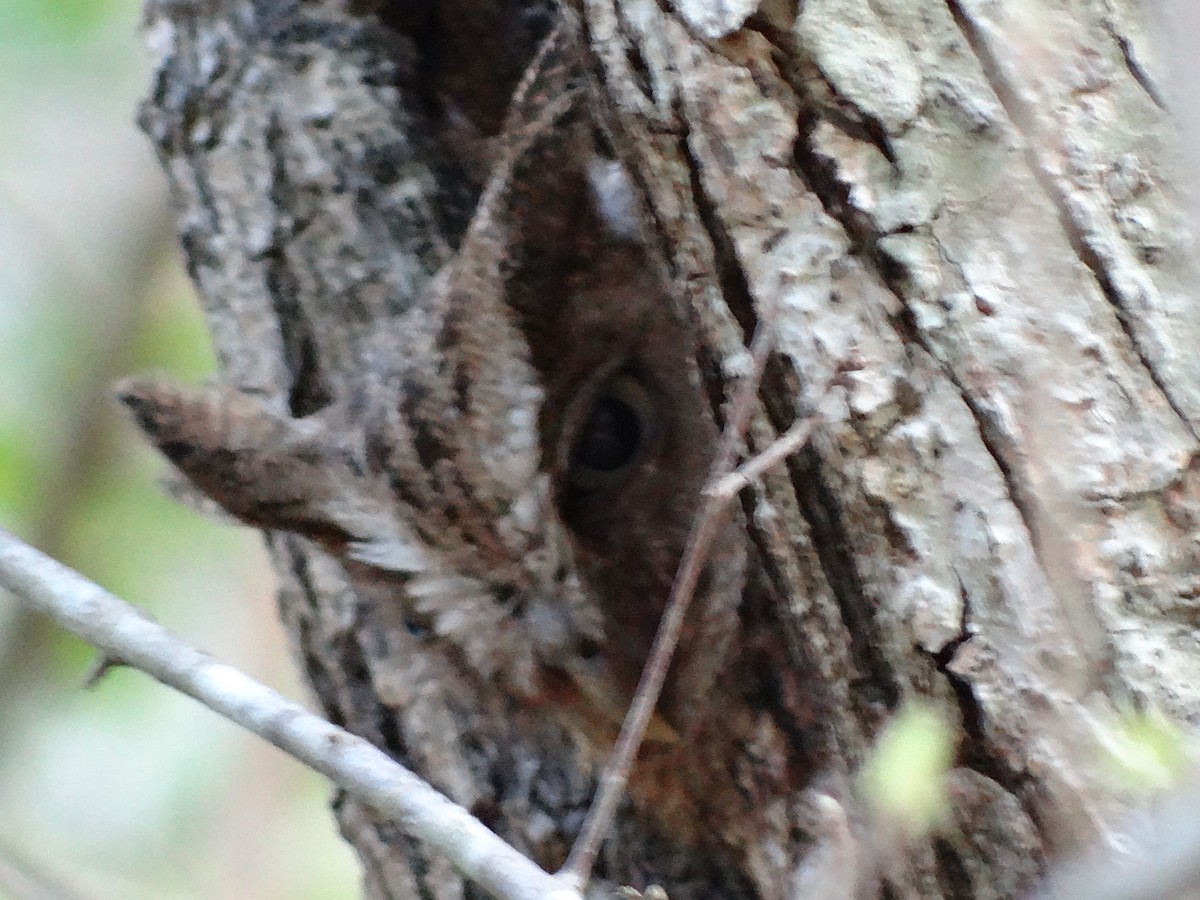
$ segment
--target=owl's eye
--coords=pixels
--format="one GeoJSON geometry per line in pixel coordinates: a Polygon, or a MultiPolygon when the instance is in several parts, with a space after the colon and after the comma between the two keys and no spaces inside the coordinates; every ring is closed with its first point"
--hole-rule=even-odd
{"type": "Polygon", "coordinates": [[[585,492],[610,486],[619,481],[642,455],[654,436],[655,410],[650,394],[634,374],[621,371],[608,379],[595,394],[575,436],[568,459],[569,466],[568,479],[572,487],[585,492]]]}

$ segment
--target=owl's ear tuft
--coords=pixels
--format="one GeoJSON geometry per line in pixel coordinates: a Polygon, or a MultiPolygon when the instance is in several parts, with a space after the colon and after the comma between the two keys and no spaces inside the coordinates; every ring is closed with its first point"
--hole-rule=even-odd
{"type": "Polygon", "coordinates": [[[352,509],[356,485],[351,477],[339,478],[347,467],[325,443],[323,429],[314,421],[298,420],[276,413],[256,399],[225,386],[185,387],[162,379],[138,377],[120,382],[115,394],[147,437],[196,488],[238,519],[259,527],[291,531],[339,548],[357,537],[349,532],[335,509],[352,509]]]}
{"type": "Polygon", "coordinates": [[[129,412],[140,429],[167,458],[181,468],[187,468],[190,457],[214,441],[205,439],[203,421],[192,416],[197,407],[207,410],[210,404],[201,402],[199,396],[156,379],[134,377],[119,382],[115,389],[115,397],[129,412]]]}
{"type": "Polygon", "coordinates": [[[117,399],[132,415],[135,422],[157,448],[187,475],[203,481],[222,475],[234,476],[234,463],[252,467],[256,461],[266,458],[295,443],[300,431],[295,420],[273,412],[264,403],[231,388],[218,385],[189,387],[156,377],[134,377],[118,382],[115,391],[117,399]]]}

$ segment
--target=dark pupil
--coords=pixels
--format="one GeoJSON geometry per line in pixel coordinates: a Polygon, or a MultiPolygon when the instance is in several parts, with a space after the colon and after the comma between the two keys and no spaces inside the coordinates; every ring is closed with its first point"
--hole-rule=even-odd
{"type": "Polygon", "coordinates": [[[573,453],[573,462],[596,471],[611,472],[628,463],[637,450],[641,437],[641,428],[637,415],[632,407],[622,400],[610,395],[600,397],[594,406],[573,453]]]}

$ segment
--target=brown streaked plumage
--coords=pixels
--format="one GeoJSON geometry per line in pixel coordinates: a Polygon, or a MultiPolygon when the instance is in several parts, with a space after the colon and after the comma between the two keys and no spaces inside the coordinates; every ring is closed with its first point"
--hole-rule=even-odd
{"type": "MultiPolygon", "coordinates": [[[[574,69],[550,55],[517,92],[502,152],[460,250],[418,303],[378,339],[358,386],[310,417],[295,419],[226,387],[186,389],[147,379],[126,382],[120,395],[148,436],[195,485],[236,517],[256,526],[302,534],[339,558],[354,583],[374,597],[383,595],[434,640],[454,649],[483,678],[524,699],[558,710],[603,750],[619,724],[651,644],[711,461],[717,432],[692,359],[692,344],[662,280],[637,238],[632,192],[615,165],[598,154],[574,69]]],[[[720,563],[713,567],[673,666],[651,739],[668,740],[691,728],[721,666],[736,623],[744,552],[740,526],[731,522],[720,563]]]]}

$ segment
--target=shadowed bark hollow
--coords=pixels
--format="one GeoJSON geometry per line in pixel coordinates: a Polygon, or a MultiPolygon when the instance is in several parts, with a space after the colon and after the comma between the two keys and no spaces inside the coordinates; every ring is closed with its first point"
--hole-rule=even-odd
{"type": "MultiPolygon", "coordinates": [[[[858,891],[866,897],[1015,897],[1059,853],[1109,837],[1130,802],[1098,763],[1106,729],[1117,711],[1152,708],[1191,728],[1200,723],[1200,463],[1200,309],[1189,294],[1197,281],[1159,73],[1134,0],[922,0],[719,3],[712,0],[582,0],[572,12],[592,84],[591,113],[642,195],[651,243],[698,343],[697,361],[717,417],[745,369],[748,336],[765,317],[778,338],[746,441],[759,450],[804,414],[819,417],[812,443],[742,496],[752,548],[738,669],[745,757],[732,768],[758,776],[775,753],[807,770],[773,777],[781,795],[742,797],[723,820],[676,828],[627,804],[599,868],[608,884],[665,884],[672,897],[782,897],[847,873],[818,866],[831,837],[821,797],[837,797],[857,834],[867,833],[852,777],[886,721],[905,700],[923,699],[951,724],[956,744],[949,819],[900,855],[878,847],[858,891]],[[735,821],[769,807],[771,828],[735,821]]],[[[186,262],[205,308],[225,381],[299,417],[320,408],[357,376],[371,333],[414,301],[459,244],[479,194],[512,91],[557,14],[550,2],[451,0],[430,3],[261,0],[149,0],[146,33],[158,67],[141,118],[170,180],[186,262]]],[[[283,584],[279,603],[303,672],[327,716],[404,760],[547,867],[560,864],[592,792],[596,759],[572,746],[523,757],[536,715],[493,698],[486,704],[348,587],[337,564],[301,539],[267,535],[283,584]]],[[[476,896],[444,862],[344,797],[334,804],[343,832],[360,853],[368,897],[476,896]]]]}

